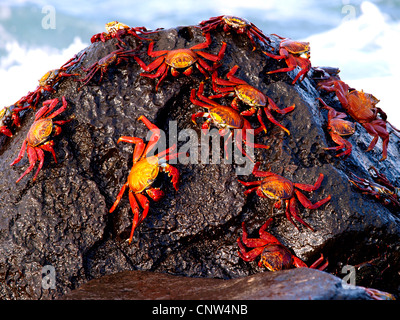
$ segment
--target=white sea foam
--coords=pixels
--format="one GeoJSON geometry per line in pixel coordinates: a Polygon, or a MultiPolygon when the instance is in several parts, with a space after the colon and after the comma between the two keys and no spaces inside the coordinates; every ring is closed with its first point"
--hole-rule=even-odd
{"type": "Polygon", "coordinates": [[[57,49],[49,47],[31,48],[27,48],[14,41],[7,42],[4,47],[7,53],[0,61],[0,86],[2,93],[0,96],[0,107],[7,106],[17,101],[29,92],[35,90],[38,84],[38,81],[48,70],[57,69],[81,50],[88,46],[88,43],[82,42],[80,38],[75,38],[71,45],[64,49],[57,49]]]}
{"type": "Polygon", "coordinates": [[[400,22],[389,22],[387,17],[379,11],[378,7],[367,1],[361,4],[361,15],[354,19],[344,21],[336,28],[326,32],[314,35],[304,40],[311,42],[311,59],[313,66],[328,66],[339,67],[341,79],[356,89],[374,94],[380,101],[378,106],[386,112],[391,123],[400,129],[400,110],[397,92],[399,85],[400,64],[398,58],[398,52],[400,52],[400,43],[396,40],[400,39],[400,22]]]}

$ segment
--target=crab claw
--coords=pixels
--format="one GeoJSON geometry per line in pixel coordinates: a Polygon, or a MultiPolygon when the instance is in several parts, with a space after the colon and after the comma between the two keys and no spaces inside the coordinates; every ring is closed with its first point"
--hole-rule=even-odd
{"type": "Polygon", "coordinates": [[[7,136],[10,137],[14,136],[12,134],[12,133],[7,127],[3,126],[1,127],[0,128],[0,133],[2,133],[7,136]]]}
{"type": "Polygon", "coordinates": [[[160,201],[164,196],[164,192],[158,188],[150,188],[146,190],[146,193],[155,201],[160,201]]]}
{"type": "Polygon", "coordinates": [[[162,164],[161,167],[164,172],[168,173],[168,177],[169,175],[171,177],[171,181],[175,190],[178,191],[179,172],[176,168],[170,165],[165,163],[166,164],[162,164]]]}

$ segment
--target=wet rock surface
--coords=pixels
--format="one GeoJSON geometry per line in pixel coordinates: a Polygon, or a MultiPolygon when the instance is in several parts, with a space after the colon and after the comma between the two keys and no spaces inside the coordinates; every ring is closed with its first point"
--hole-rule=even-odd
{"type": "Polygon", "coordinates": [[[295,269],[285,270],[278,272],[265,272],[230,280],[226,280],[211,278],[193,278],[143,271],[126,271],[92,280],[73,291],[63,296],[62,299],[69,300],[156,300],[290,300],[372,300],[371,296],[361,287],[342,286],[342,280],[325,272],[306,268],[295,269]]]}
{"type": "MultiPolygon", "coordinates": [[[[149,215],[136,230],[132,244],[127,244],[133,216],[126,193],[113,214],[108,213],[132,166],[132,145],[117,142],[118,138],[124,135],[146,138],[148,130],[137,118],[142,114],[168,134],[171,121],[176,121],[178,130],[193,129],[200,135],[200,119],[197,126],[191,122],[191,115],[201,109],[190,102],[190,90],[198,87],[204,77],[196,68],[191,76],[167,77],[156,93],[155,86],[158,80],[140,76],[141,68],[133,59],[110,68],[100,83],[98,74],[78,92],[79,83],[70,78],[62,79],[55,94],[45,93],[43,99],[66,97],[69,107],[59,118],[65,119],[74,116],[73,121],[62,126],[63,132],[54,139],[58,163],[47,152],[43,168],[36,181],[32,181],[34,171],[17,184],[15,182],[28,166],[27,158],[11,168],[9,164],[16,158],[34,117],[33,112],[27,112],[13,138],[0,140],[0,297],[4,299],[51,299],[60,298],[93,279],[116,273],[136,270],[190,277],[237,279],[253,275],[263,277],[256,261],[247,264],[238,257],[236,239],[242,234],[241,224],[244,220],[251,236],[256,238],[260,226],[271,216],[275,219],[268,231],[274,235],[297,256],[310,264],[322,254],[329,259],[328,273],[344,277],[343,266],[354,266],[357,285],[379,289],[398,295],[400,288],[400,213],[391,211],[373,198],[354,189],[347,179],[351,171],[361,177],[369,178],[367,170],[372,164],[395,184],[399,185],[400,170],[400,143],[397,135],[391,134],[387,160],[381,163],[381,141],[372,152],[365,152],[372,138],[358,123],[356,133],[348,139],[353,144],[353,153],[345,160],[334,157],[334,153],[322,148],[334,145],[326,130],[326,112],[321,110],[316,99],[319,95],[331,106],[339,109],[340,105],[333,93],[320,95],[311,77],[295,85],[291,84],[295,72],[266,75],[267,71],[283,67],[285,63],[268,58],[258,49],[254,51],[246,36],[213,32],[211,45],[205,51],[217,54],[223,41],[228,43],[222,66],[217,71],[222,78],[235,64],[241,66],[236,75],[268,95],[281,108],[296,104],[295,110],[285,115],[273,115],[291,132],[290,136],[264,118],[269,133],[257,135],[256,142],[271,145],[269,150],[255,149],[256,160],[262,162],[261,170],[271,170],[295,182],[313,184],[321,172],[325,175],[321,187],[312,194],[306,193],[313,203],[331,194],[332,200],[317,210],[308,210],[300,206],[300,217],[314,228],[314,233],[301,225],[299,231],[286,219],[284,208],[275,209],[271,200],[259,198],[255,193],[244,197],[244,187],[237,181],[236,164],[175,164],[181,174],[178,193],[173,189],[168,176],[161,173],[155,184],[164,190],[165,198],[159,202],[150,201],[149,215]],[[44,266],[52,266],[56,281],[55,289],[43,287],[44,266]]],[[[152,34],[156,50],[190,47],[204,41],[200,29],[193,27],[179,27],[152,34]]],[[[116,39],[105,42],[97,42],[87,48],[85,57],[70,70],[84,74],[79,67],[88,67],[115,49],[116,39]]],[[[155,59],[146,56],[147,43],[140,50],[140,57],[147,63],[155,59]]],[[[139,43],[135,38],[125,37],[128,48],[136,48],[139,43]]],[[[308,271],[288,271],[283,275],[306,276],[308,271]]],[[[206,95],[211,94],[211,79],[206,81],[206,95]]],[[[254,181],[254,176],[241,176],[241,180],[254,181]]],[[[224,98],[219,101],[228,105],[232,98],[224,98]]],[[[256,116],[249,119],[258,128],[256,116]]],[[[273,37],[275,48],[280,41],[273,37]]],[[[178,149],[186,142],[178,141],[178,149]]]]}

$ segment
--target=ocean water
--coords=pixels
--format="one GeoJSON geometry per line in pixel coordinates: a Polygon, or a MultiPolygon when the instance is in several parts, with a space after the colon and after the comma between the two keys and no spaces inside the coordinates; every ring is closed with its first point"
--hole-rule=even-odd
{"type": "Polygon", "coordinates": [[[134,1],[122,0],[112,2],[103,0],[98,1],[22,0],[2,0],[0,6],[0,107],[9,105],[36,88],[38,79],[48,70],[58,68],[75,54],[90,44],[90,39],[93,34],[104,31],[104,23],[117,20],[132,26],[144,26],[150,29],[175,27],[182,25],[192,25],[214,16],[228,14],[244,17],[252,22],[267,34],[272,33],[311,43],[311,61],[313,66],[326,66],[339,67],[341,78],[354,88],[372,93],[380,100],[379,106],[387,113],[391,123],[400,129],[400,108],[396,91],[399,86],[400,62],[398,57],[400,50],[400,0],[339,0],[329,1],[307,0],[208,0],[199,1],[179,0],[160,0],[134,1]]]}

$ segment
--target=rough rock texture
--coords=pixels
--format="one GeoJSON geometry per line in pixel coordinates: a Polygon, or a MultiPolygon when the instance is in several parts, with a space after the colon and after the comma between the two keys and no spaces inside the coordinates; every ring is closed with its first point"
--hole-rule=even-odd
{"type": "Polygon", "coordinates": [[[372,299],[364,288],[347,286],[342,284],[342,280],[325,272],[306,268],[285,270],[280,272],[267,272],[255,274],[251,276],[228,280],[205,278],[193,278],[143,271],[126,271],[92,280],[62,297],[67,300],[79,300],[83,299],[94,300],[212,300],[330,300],[368,300],[372,299]]]}
{"type": "MultiPolygon", "coordinates": [[[[374,199],[353,189],[347,179],[350,172],[369,179],[367,169],[373,164],[396,184],[400,176],[400,143],[397,136],[391,135],[387,160],[381,163],[381,141],[372,152],[365,153],[371,138],[361,126],[357,124],[357,131],[349,140],[353,145],[353,154],[346,160],[335,158],[333,153],[321,148],[333,145],[326,131],[326,111],[321,112],[316,99],[320,95],[311,77],[295,85],[291,84],[295,72],[266,75],[266,71],[284,67],[285,63],[268,58],[258,49],[254,51],[246,36],[214,32],[212,45],[205,51],[217,54],[223,41],[228,43],[223,65],[217,70],[222,78],[235,64],[241,66],[236,75],[264,92],[282,108],[295,103],[295,110],[285,115],[273,115],[292,132],[290,136],[266,120],[269,133],[260,135],[255,141],[271,145],[269,150],[255,149],[256,160],[262,162],[261,169],[274,171],[296,182],[313,184],[321,172],[325,175],[321,188],[309,196],[313,203],[331,194],[332,200],[317,210],[300,209],[302,218],[314,228],[313,232],[301,226],[299,231],[285,218],[284,209],[274,209],[272,201],[252,195],[245,198],[243,186],[238,183],[234,164],[176,164],[181,174],[179,192],[174,191],[167,175],[161,174],[156,183],[165,191],[166,197],[158,203],[150,200],[150,213],[136,232],[131,246],[126,241],[130,232],[132,216],[127,193],[113,213],[108,213],[121,187],[126,181],[132,162],[132,146],[125,143],[116,144],[117,139],[123,135],[145,138],[148,130],[137,118],[144,115],[167,133],[171,119],[177,121],[178,130],[189,128],[201,131],[190,120],[191,115],[202,109],[189,103],[190,90],[198,87],[204,77],[196,68],[192,76],[168,77],[155,93],[156,80],[139,76],[141,69],[133,59],[111,67],[98,85],[99,74],[78,92],[78,83],[67,77],[61,81],[55,94],[46,93],[44,99],[66,96],[70,108],[59,118],[75,117],[73,121],[63,126],[63,133],[54,139],[58,163],[47,152],[45,162],[36,182],[32,181],[34,171],[16,185],[15,181],[28,166],[27,157],[14,167],[9,166],[17,154],[33,120],[33,112],[26,112],[21,127],[12,139],[3,139],[0,154],[0,296],[4,299],[57,299],[93,278],[128,270],[141,270],[193,277],[232,279],[263,272],[255,262],[247,263],[238,258],[236,240],[241,234],[241,222],[245,221],[251,236],[256,236],[259,228],[269,216],[275,218],[268,230],[299,257],[310,264],[323,253],[329,260],[327,272],[343,277],[342,266],[353,265],[356,271],[356,284],[399,294],[400,284],[400,222],[398,213],[390,211],[374,199]],[[42,289],[42,267],[54,266],[56,289],[42,289]]],[[[155,50],[189,47],[204,41],[200,29],[193,27],[180,27],[161,31],[151,36],[156,41],[155,50]]],[[[98,41],[87,48],[85,57],[70,72],[89,66],[116,48],[116,39],[103,43],[98,41]]],[[[323,94],[323,99],[333,107],[341,107],[333,94],[323,94]]],[[[146,56],[147,43],[140,50],[140,56],[147,63],[155,59],[146,56]]],[[[136,48],[138,41],[130,37],[125,39],[129,48],[136,48]]],[[[206,83],[206,94],[211,93],[209,79],[206,83]]],[[[250,123],[258,126],[255,116],[250,123]]],[[[276,48],[280,40],[273,38],[276,48]]],[[[230,98],[219,100],[227,104],[230,98]]],[[[240,177],[250,181],[255,177],[240,177]]]]}

